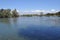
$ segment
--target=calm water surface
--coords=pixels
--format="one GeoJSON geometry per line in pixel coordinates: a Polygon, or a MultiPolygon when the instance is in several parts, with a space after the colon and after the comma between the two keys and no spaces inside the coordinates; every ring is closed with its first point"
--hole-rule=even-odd
{"type": "Polygon", "coordinates": [[[60,40],[60,17],[20,17],[18,18],[0,18],[0,40],[60,40]]]}

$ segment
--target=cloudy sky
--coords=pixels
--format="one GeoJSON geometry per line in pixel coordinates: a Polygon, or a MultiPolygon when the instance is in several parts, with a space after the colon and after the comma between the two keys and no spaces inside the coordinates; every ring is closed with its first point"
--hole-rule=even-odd
{"type": "Polygon", "coordinates": [[[6,8],[15,9],[16,8],[19,12],[23,11],[21,12],[42,12],[40,11],[47,12],[60,10],[60,0],[0,0],[0,8],[6,8]]]}

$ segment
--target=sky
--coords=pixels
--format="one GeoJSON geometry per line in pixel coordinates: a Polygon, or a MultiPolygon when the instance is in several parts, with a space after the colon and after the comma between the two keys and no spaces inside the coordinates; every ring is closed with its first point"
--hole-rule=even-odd
{"type": "Polygon", "coordinates": [[[0,10],[2,8],[6,9],[10,8],[8,9],[17,9],[18,11],[27,12],[34,12],[45,11],[50,12],[48,11],[53,11],[60,10],[60,0],[0,0],[0,10]]]}

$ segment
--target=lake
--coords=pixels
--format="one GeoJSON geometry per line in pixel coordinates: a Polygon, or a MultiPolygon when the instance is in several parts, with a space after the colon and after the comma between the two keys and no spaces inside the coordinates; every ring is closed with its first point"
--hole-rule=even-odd
{"type": "Polygon", "coordinates": [[[43,17],[45,16],[41,17],[34,16],[32,17],[25,17],[11,18],[0,18],[0,40],[60,40],[60,17],[52,16],[54,17],[50,16],[52,17],[43,17]]]}

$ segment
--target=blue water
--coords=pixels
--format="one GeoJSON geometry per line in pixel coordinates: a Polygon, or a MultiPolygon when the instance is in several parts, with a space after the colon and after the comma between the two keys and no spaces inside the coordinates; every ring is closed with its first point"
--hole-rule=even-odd
{"type": "Polygon", "coordinates": [[[60,17],[55,17],[57,16],[53,17],[39,17],[33,16],[35,17],[25,17],[11,18],[0,18],[0,40],[60,40],[60,17]]]}

